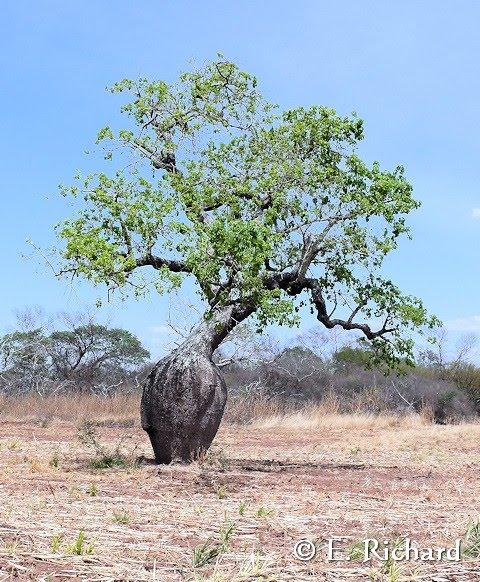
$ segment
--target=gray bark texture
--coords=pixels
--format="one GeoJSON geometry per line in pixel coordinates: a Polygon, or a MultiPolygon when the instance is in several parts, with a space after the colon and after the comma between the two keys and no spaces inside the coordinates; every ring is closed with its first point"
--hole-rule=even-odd
{"type": "Polygon", "coordinates": [[[219,312],[199,324],[185,341],[169,355],[158,362],[148,377],[143,389],[141,405],[141,417],[142,427],[148,434],[158,463],[167,464],[173,462],[189,463],[196,459],[208,449],[216,434],[223,415],[227,394],[226,386],[218,368],[212,361],[213,352],[237,322],[230,308],[219,312]]]}

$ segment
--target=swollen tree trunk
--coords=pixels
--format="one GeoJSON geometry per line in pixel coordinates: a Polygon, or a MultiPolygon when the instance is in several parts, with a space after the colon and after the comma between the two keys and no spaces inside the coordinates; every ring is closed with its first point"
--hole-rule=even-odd
{"type": "Polygon", "coordinates": [[[232,307],[219,309],[195,327],[188,338],[169,355],[158,362],[146,380],[143,390],[141,405],[141,417],[142,427],[148,434],[158,463],[169,463],[173,461],[187,463],[196,459],[208,449],[219,427],[224,410],[227,394],[226,386],[218,368],[212,361],[212,354],[229,332],[238,322],[232,307]]]}

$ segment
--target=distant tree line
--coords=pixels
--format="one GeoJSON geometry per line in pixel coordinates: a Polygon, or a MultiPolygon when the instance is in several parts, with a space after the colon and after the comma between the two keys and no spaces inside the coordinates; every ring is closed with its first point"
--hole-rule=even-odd
{"type": "Polygon", "coordinates": [[[451,343],[444,330],[440,330],[433,349],[418,350],[415,366],[400,366],[398,373],[387,373],[381,366],[371,365],[372,357],[371,350],[364,342],[353,339],[348,345],[336,345],[322,330],[313,330],[309,334],[297,337],[289,347],[278,350],[268,344],[263,346],[261,340],[242,356],[229,358],[223,354],[217,358],[218,365],[223,365],[225,377],[231,393],[238,398],[252,397],[259,394],[268,399],[280,400],[295,408],[300,408],[308,404],[328,401],[331,407],[339,412],[401,413],[410,412],[421,412],[430,416],[432,421],[442,424],[450,423],[480,415],[480,368],[470,361],[475,346],[476,338],[472,336],[464,337],[456,347],[453,357],[447,357],[448,347],[451,343]]]}
{"type": "MultiPolygon", "coordinates": [[[[298,336],[287,347],[278,345],[268,336],[258,336],[244,325],[235,331],[227,345],[215,355],[216,364],[221,367],[233,398],[246,400],[260,398],[284,402],[290,409],[328,400],[339,412],[428,412],[436,423],[453,422],[480,414],[480,368],[470,361],[475,344],[475,337],[463,338],[452,358],[447,356],[449,340],[445,331],[440,331],[433,348],[418,351],[415,367],[406,366],[397,373],[388,373],[379,365],[371,365],[372,355],[368,345],[351,337],[348,343],[337,343],[337,335],[316,329],[298,336]]],[[[151,367],[149,352],[131,332],[96,322],[93,317],[63,315],[48,323],[39,320],[38,314],[24,312],[19,319],[17,329],[0,337],[0,393],[15,395],[34,393],[41,395],[70,392],[91,393],[108,397],[119,391],[137,390],[151,367]]]]}

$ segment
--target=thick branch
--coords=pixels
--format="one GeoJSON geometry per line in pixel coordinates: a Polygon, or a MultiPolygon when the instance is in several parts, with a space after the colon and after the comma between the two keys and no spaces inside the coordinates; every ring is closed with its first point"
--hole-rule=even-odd
{"type": "Polygon", "coordinates": [[[311,292],[312,300],[317,310],[317,318],[326,328],[331,329],[338,325],[346,330],[359,330],[370,340],[384,336],[389,333],[395,331],[395,328],[390,328],[386,327],[387,323],[386,321],[380,329],[373,331],[369,325],[365,323],[357,323],[352,320],[361,308],[361,306],[355,309],[352,314],[346,321],[338,318],[331,318],[328,313],[326,308],[326,304],[321,291],[321,287],[317,281],[313,279],[305,279],[305,288],[311,292]]]}
{"type": "Polygon", "coordinates": [[[156,269],[160,269],[166,266],[170,271],[178,273],[180,272],[191,273],[191,269],[183,262],[178,260],[162,258],[149,253],[141,257],[136,259],[136,263],[134,267],[151,266],[156,269]]]}
{"type": "Polygon", "coordinates": [[[306,290],[310,291],[313,303],[317,311],[317,318],[326,328],[331,329],[338,325],[346,330],[357,330],[362,332],[368,340],[372,340],[376,338],[383,337],[397,329],[393,327],[387,327],[388,317],[380,329],[374,330],[367,324],[352,321],[364,305],[360,305],[355,308],[349,318],[345,320],[337,318],[332,318],[328,312],[320,283],[314,278],[299,277],[296,270],[287,273],[284,273],[279,275],[275,274],[270,276],[266,283],[267,288],[277,288],[282,289],[291,296],[295,296],[306,290]]]}

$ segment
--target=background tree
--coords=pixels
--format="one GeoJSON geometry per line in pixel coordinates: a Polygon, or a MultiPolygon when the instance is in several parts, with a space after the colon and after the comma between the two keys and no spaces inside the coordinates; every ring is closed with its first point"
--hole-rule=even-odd
{"type": "Polygon", "coordinates": [[[435,325],[418,299],[403,295],[391,281],[378,275],[384,256],[397,247],[397,238],[408,233],[404,216],[419,206],[400,166],[388,171],[360,160],[355,147],[363,138],[363,122],[355,116],[341,117],[333,109],[317,106],[280,111],[261,97],[255,78],[221,57],[202,69],[182,74],[177,84],[145,80],[124,80],[113,86],[112,92],[129,94],[130,99],[121,109],[131,119],[128,127],[115,131],[107,126],[99,132],[98,141],[104,143],[106,160],[117,160],[116,170],[79,177],[74,185],[62,188],[63,194],[79,199],[78,215],[58,225],[58,235],[64,242],[60,273],[85,277],[93,283],[141,295],[152,285],[161,294],[180,287],[185,277],[192,277],[205,304],[205,315],[182,345],[155,366],[145,385],[142,400],[142,425],[149,434],[158,462],[189,461],[210,445],[220,422],[226,399],[225,385],[212,359],[213,352],[236,325],[254,314],[259,332],[266,324],[295,325],[300,321],[299,309],[306,305],[325,327],[359,331],[371,343],[373,356],[393,367],[400,360],[412,362],[412,331],[435,325]]]}
{"type": "Polygon", "coordinates": [[[7,334],[0,338],[0,388],[13,394],[19,394],[31,392],[35,392],[42,395],[48,391],[52,385],[50,374],[50,363],[48,353],[48,341],[40,327],[29,330],[20,330],[7,334]]]}
{"type": "Polygon", "coordinates": [[[114,389],[132,382],[134,376],[139,373],[139,369],[148,359],[150,355],[135,336],[126,330],[108,327],[97,323],[90,317],[74,316],[63,314],[61,318],[64,329],[51,331],[49,327],[51,323],[43,323],[37,320],[30,322],[30,328],[19,329],[0,338],[0,387],[5,393],[14,394],[34,392],[43,395],[63,390],[78,391],[88,391],[95,394],[110,395],[114,389]]]}
{"type": "Polygon", "coordinates": [[[69,330],[55,331],[48,338],[49,346],[48,350],[51,360],[54,377],[60,381],[66,381],[72,383],[78,391],[86,389],[95,392],[110,393],[113,387],[124,382],[129,370],[136,369],[148,359],[150,355],[135,336],[126,330],[118,328],[110,328],[92,322],[87,324],[76,326],[69,330]]]}
{"type": "Polygon", "coordinates": [[[441,328],[436,331],[436,340],[433,348],[423,350],[420,355],[420,365],[424,375],[436,376],[448,382],[461,389],[475,404],[476,410],[480,413],[480,369],[473,362],[475,354],[475,349],[478,343],[478,338],[472,333],[465,334],[459,337],[454,347],[445,328],[441,328]]]}

